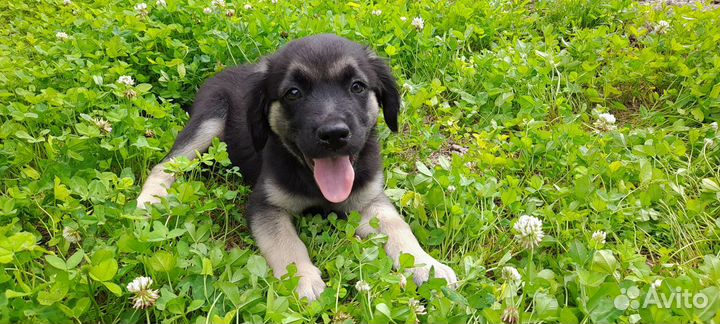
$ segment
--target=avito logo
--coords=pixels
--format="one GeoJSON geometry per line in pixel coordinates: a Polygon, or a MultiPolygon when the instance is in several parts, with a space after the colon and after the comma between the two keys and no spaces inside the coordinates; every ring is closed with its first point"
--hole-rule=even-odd
{"type": "Polygon", "coordinates": [[[701,309],[707,307],[710,299],[703,293],[693,293],[685,289],[678,287],[669,293],[663,292],[659,292],[654,286],[649,289],[645,295],[642,304],[639,298],[641,294],[640,288],[633,286],[628,288],[622,288],[620,295],[616,296],[613,302],[615,307],[620,310],[645,308],[654,305],[660,308],[682,308],[686,309],[693,308],[701,309]]]}

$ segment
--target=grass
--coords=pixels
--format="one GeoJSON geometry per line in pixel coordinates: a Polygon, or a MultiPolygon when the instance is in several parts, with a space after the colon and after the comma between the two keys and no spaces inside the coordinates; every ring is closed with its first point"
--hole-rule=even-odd
{"type": "Polygon", "coordinates": [[[137,1],[39,1],[0,3],[0,178],[0,322],[325,322],[481,322],[561,322],[565,323],[720,322],[720,131],[720,11],[711,7],[648,7],[629,0],[334,2],[267,1],[229,2],[223,7],[205,1],[186,3],[167,0],[167,7],[148,1],[146,10],[136,10],[137,1]],[[190,105],[201,82],[226,67],[255,61],[293,39],[322,32],[333,32],[369,46],[390,60],[404,97],[400,131],[396,136],[381,124],[387,193],[404,215],[426,250],[456,270],[462,282],[456,291],[439,279],[419,287],[395,269],[383,250],[384,236],[356,239],[357,214],[345,219],[313,217],[297,218],[298,231],[329,286],[318,302],[299,301],[293,293],[297,278],[275,279],[254,245],[242,214],[249,189],[239,183],[243,175],[230,167],[225,145],[218,142],[196,161],[179,161],[171,167],[180,176],[168,199],[148,212],[136,210],[134,200],[149,169],[163,157],[188,118],[183,109],[190,105]],[[160,297],[151,308],[134,309],[126,285],[139,276],[151,277],[160,297]],[[513,228],[523,214],[539,218],[545,235],[538,247],[525,250],[513,228]],[[699,302],[656,302],[653,292],[667,299],[686,292],[699,302]],[[618,121],[608,126],[598,122],[602,113],[613,114],[618,121]],[[133,86],[115,82],[124,74],[133,77],[133,86]],[[418,16],[425,21],[422,29],[410,24],[418,16]],[[607,232],[605,242],[592,237],[598,231],[607,232]]]}

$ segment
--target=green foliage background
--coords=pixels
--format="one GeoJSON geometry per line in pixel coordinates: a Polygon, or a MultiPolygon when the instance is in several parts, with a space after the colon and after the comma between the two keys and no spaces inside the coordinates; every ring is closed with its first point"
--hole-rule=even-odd
{"type": "Polygon", "coordinates": [[[234,1],[205,15],[209,1],[167,1],[167,8],[148,1],[147,16],[135,11],[136,1],[30,1],[0,2],[0,266],[0,322],[417,322],[500,322],[506,308],[517,307],[522,322],[720,322],[720,148],[720,98],[720,11],[700,6],[653,8],[629,0],[329,2],[321,1],[234,1]],[[461,279],[458,290],[448,289],[443,281],[431,281],[418,289],[410,279],[405,287],[382,249],[383,236],[360,240],[353,235],[358,218],[299,218],[298,229],[329,287],[317,303],[300,302],[292,293],[298,279],[274,280],[246,229],[242,213],[249,188],[240,185],[241,175],[229,165],[225,146],[218,142],[197,161],[180,161],[171,167],[180,177],[169,198],[148,213],[135,208],[134,200],[149,169],[163,157],[188,118],[182,108],[190,105],[201,82],[227,66],[253,62],[293,39],[322,32],[336,33],[367,45],[389,58],[403,91],[402,131],[394,136],[381,124],[388,193],[431,254],[453,267],[461,279]],[[640,290],[640,301],[659,279],[658,291],[668,294],[679,289],[708,295],[708,307],[616,308],[612,302],[631,288],[640,290]],[[540,247],[528,252],[517,241],[511,225],[524,213],[542,219],[546,236],[540,247]],[[141,274],[152,277],[161,297],[150,310],[133,310],[125,285],[141,274]],[[617,116],[617,130],[595,131],[595,120],[602,111],[617,116]],[[517,267],[524,283],[516,288],[500,278],[503,266],[517,267]],[[607,231],[606,244],[592,243],[592,232],[607,231]],[[370,283],[371,291],[359,293],[354,286],[359,279],[370,283]],[[115,82],[123,74],[137,80],[133,87],[115,82]],[[411,23],[417,16],[425,20],[420,31],[411,23]]]}

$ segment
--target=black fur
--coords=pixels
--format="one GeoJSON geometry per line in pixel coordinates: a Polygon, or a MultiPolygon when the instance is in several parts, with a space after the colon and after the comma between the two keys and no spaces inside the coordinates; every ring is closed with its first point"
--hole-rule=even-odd
{"type": "MultiPolygon", "coordinates": [[[[383,192],[382,162],[376,128],[377,118],[381,108],[388,128],[397,132],[400,97],[389,66],[363,46],[333,35],[318,35],[291,42],[275,54],[262,59],[259,63],[231,68],[208,80],[200,89],[191,111],[191,119],[177,140],[166,160],[179,156],[193,158],[197,151],[206,151],[215,135],[227,143],[230,158],[240,169],[246,182],[253,187],[246,213],[251,230],[259,248],[268,261],[276,277],[284,276],[289,264],[295,263],[300,277],[297,289],[299,297],[318,298],[326,286],[319,269],[312,263],[306,247],[293,227],[292,214],[300,214],[305,211],[326,213],[332,211],[340,215],[355,211],[361,212],[362,220],[357,232],[362,238],[376,231],[388,236],[386,251],[397,267],[401,253],[410,253],[425,265],[413,268],[415,283],[420,284],[432,274],[453,283],[457,280],[454,271],[428,255],[420,246],[410,229],[383,192]],[[352,163],[354,178],[352,188],[348,188],[350,173],[346,163],[352,163]],[[323,193],[315,182],[314,170],[321,184],[327,185],[323,193]],[[369,224],[374,216],[381,225],[374,230],[369,224]],[[340,179],[327,179],[331,176],[348,177],[340,179]],[[323,163],[325,170],[314,167],[323,163]]],[[[175,179],[163,172],[163,163],[154,167],[137,200],[138,207],[157,201],[175,179]]]]}
{"type": "Polygon", "coordinates": [[[398,117],[400,106],[400,97],[394,77],[392,76],[392,72],[388,65],[380,58],[374,58],[370,60],[373,68],[378,76],[380,81],[380,86],[374,90],[379,94],[380,105],[382,106],[384,118],[389,129],[394,132],[397,132],[398,128],[398,117]]]}
{"type": "MultiPolygon", "coordinates": [[[[226,121],[222,139],[227,144],[231,161],[240,168],[246,182],[255,187],[249,204],[262,205],[266,203],[266,188],[254,186],[266,178],[271,178],[275,184],[295,196],[324,201],[308,164],[309,159],[340,155],[354,156],[355,179],[352,192],[360,189],[381,174],[382,162],[375,127],[376,120],[367,112],[370,91],[374,93],[389,128],[397,132],[400,99],[395,80],[388,65],[361,45],[333,35],[319,35],[291,42],[274,55],[264,58],[260,63],[230,68],[210,79],[201,87],[191,110],[191,119],[184,131],[180,134],[173,150],[187,144],[204,120],[223,117],[226,121]],[[347,146],[338,150],[330,150],[318,144],[314,130],[323,123],[338,121],[346,122],[352,131],[347,146]],[[272,102],[279,103],[292,135],[275,133],[271,128],[269,118],[272,102]],[[290,101],[284,96],[290,87],[297,87],[305,96],[302,101],[290,101]],[[360,94],[350,93],[346,90],[356,81],[364,83],[368,90],[360,94]],[[344,60],[353,64],[337,75],[329,75],[344,60]],[[301,72],[288,74],[296,66],[301,66],[301,72]]],[[[326,200],[321,209],[333,209],[326,200]]]]}

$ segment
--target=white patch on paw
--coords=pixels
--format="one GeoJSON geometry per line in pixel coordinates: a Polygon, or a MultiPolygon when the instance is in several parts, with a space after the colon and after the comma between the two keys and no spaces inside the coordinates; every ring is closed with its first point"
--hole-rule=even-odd
{"type": "Polygon", "coordinates": [[[325,289],[326,285],[321,276],[320,270],[312,264],[299,266],[296,276],[300,277],[298,287],[296,288],[299,298],[306,298],[310,301],[316,300],[325,289]]]}
{"type": "Polygon", "coordinates": [[[449,286],[454,288],[457,283],[457,277],[453,269],[428,255],[416,257],[415,265],[422,265],[408,270],[414,275],[414,282],[419,286],[425,282],[430,278],[431,268],[434,268],[435,278],[442,278],[446,280],[449,286]]]}
{"type": "Polygon", "coordinates": [[[168,195],[167,188],[170,187],[175,180],[175,177],[171,174],[164,172],[164,166],[161,163],[153,168],[145,183],[141,192],[137,199],[137,208],[144,209],[146,208],[146,204],[152,204],[159,203],[161,197],[165,197],[168,195]]]}
{"type": "Polygon", "coordinates": [[[148,204],[152,205],[158,203],[162,200],[161,199],[157,197],[167,196],[167,192],[163,193],[158,192],[154,193],[146,193],[144,190],[138,197],[136,201],[137,201],[137,208],[142,209],[146,209],[146,205],[148,204]]]}
{"type": "Polygon", "coordinates": [[[455,287],[457,282],[457,277],[454,271],[449,267],[441,263],[432,257],[423,250],[407,223],[403,220],[389,200],[383,197],[372,203],[367,207],[362,210],[363,217],[363,221],[356,232],[362,237],[366,237],[371,233],[379,232],[387,235],[388,239],[385,246],[385,250],[388,256],[393,260],[395,269],[399,268],[400,264],[400,256],[404,253],[410,254],[414,256],[417,267],[407,270],[414,275],[414,280],[418,286],[430,279],[431,269],[434,269],[434,277],[445,279],[450,287],[455,287]],[[373,217],[377,217],[381,227],[376,231],[373,227],[369,225],[370,221],[373,217]]]}

